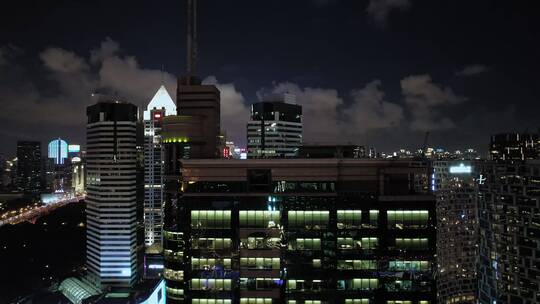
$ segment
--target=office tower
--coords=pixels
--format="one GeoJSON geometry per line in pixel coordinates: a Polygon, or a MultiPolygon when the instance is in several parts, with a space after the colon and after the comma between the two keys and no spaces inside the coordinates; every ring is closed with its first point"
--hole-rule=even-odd
{"type": "Polygon", "coordinates": [[[132,104],[102,97],[99,102],[87,108],[87,194],[86,199],[87,209],[87,267],[92,281],[101,288],[120,286],[131,286],[138,280],[142,263],[140,259],[140,248],[138,230],[143,217],[138,218],[138,204],[143,205],[137,196],[139,192],[138,181],[137,147],[138,111],[136,106],[132,104]]]}
{"type": "Polygon", "coordinates": [[[540,263],[539,247],[540,241],[539,223],[540,195],[540,162],[536,160],[523,162],[489,163],[482,164],[479,169],[480,175],[479,182],[480,257],[478,270],[479,282],[479,302],[483,304],[506,303],[518,304],[540,303],[540,278],[538,270],[540,263]]]}
{"type": "Polygon", "coordinates": [[[163,217],[163,182],[162,178],[163,166],[163,158],[161,133],[163,117],[176,114],[176,106],[164,86],[161,86],[151,100],[143,113],[144,125],[144,192],[144,214],[145,236],[145,245],[148,247],[154,245],[154,251],[161,252],[163,217]]]}
{"type": "Polygon", "coordinates": [[[540,136],[536,134],[502,133],[504,134],[498,134],[491,136],[489,152],[489,159],[497,161],[538,159],[540,156],[540,136]]]}
{"type": "Polygon", "coordinates": [[[465,303],[476,303],[477,285],[476,271],[478,234],[476,173],[475,162],[456,160],[439,160],[433,162],[434,174],[433,186],[436,196],[437,228],[437,262],[438,266],[437,281],[438,303],[442,304],[465,303]]]}
{"type": "Polygon", "coordinates": [[[36,141],[17,141],[17,187],[19,191],[37,193],[41,191],[41,143],[36,141]]]}
{"type": "Polygon", "coordinates": [[[221,142],[220,123],[220,91],[213,85],[202,85],[200,80],[196,75],[197,45],[196,0],[187,0],[187,63],[185,76],[178,78],[177,97],[177,115],[164,117],[163,121],[162,136],[164,155],[164,215],[163,237],[164,269],[164,276],[166,280],[167,303],[175,303],[181,297],[180,293],[184,288],[180,286],[175,277],[168,276],[172,272],[183,267],[180,259],[179,242],[179,233],[178,210],[182,208],[178,200],[181,195],[181,186],[182,159],[195,158],[216,158],[221,156],[220,146],[221,142]]]}
{"type": "Polygon", "coordinates": [[[298,149],[302,144],[302,107],[295,104],[295,96],[291,94],[286,93],[279,95],[272,95],[264,97],[262,102],[253,104],[251,108],[251,117],[247,125],[248,158],[271,158],[275,157],[279,158],[296,156],[298,149]]]}
{"type": "Polygon", "coordinates": [[[79,159],[73,158],[72,161],[72,189],[73,193],[77,195],[81,195],[86,193],[86,159],[78,158],[79,159]]]}
{"type": "Polygon", "coordinates": [[[53,160],[55,165],[63,165],[68,156],[68,143],[60,138],[53,140],[49,142],[48,147],[48,157],[53,160]]]}
{"type": "Polygon", "coordinates": [[[183,190],[176,212],[177,231],[169,233],[168,241],[176,244],[176,248],[165,251],[165,256],[177,260],[177,269],[165,269],[163,277],[176,284],[168,286],[167,293],[174,301],[188,303],[290,304],[337,303],[347,304],[382,303],[409,303],[413,304],[436,303],[435,268],[435,199],[429,190],[430,167],[423,162],[347,159],[292,159],[200,160],[182,160],[182,182],[179,188],[183,190]]]}
{"type": "Polygon", "coordinates": [[[177,111],[179,116],[188,118],[190,125],[196,124],[198,129],[197,136],[199,137],[198,141],[193,143],[201,153],[201,157],[208,158],[217,158],[220,154],[220,93],[216,86],[212,85],[202,85],[199,80],[192,78],[183,78],[179,80],[177,94],[177,111]],[[187,79],[190,79],[191,82],[187,83],[187,79]]]}

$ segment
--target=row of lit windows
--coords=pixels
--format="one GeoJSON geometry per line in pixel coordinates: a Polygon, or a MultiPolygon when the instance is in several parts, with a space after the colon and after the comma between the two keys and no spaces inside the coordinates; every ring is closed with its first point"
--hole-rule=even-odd
{"type": "Polygon", "coordinates": [[[376,249],[378,246],[378,238],[372,237],[365,237],[358,240],[359,239],[355,239],[348,237],[344,238],[338,237],[337,240],[337,244],[339,249],[376,249]]]}
{"type": "Polygon", "coordinates": [[[169,260],[180,261],[183,257],[183,251],[175,251],[177,252],[167,249],[165,249],[164,252],[164,257],[165,259],[171,261],[169,260]]]}
{"type": "Polygon", "coordinates": [[[337,289],[340,290],[373,290],[378,288],[379,284],[378,279],[374,278],[354,278],[356,279],[344,280],[338,280],[337,283],[337,289]]]}
{"type": "Polygon", "coordinates": [[[231,218],[231,211],[227,210],[191,210],[191,228],[206,228],[223,229],[230,228],[231,218]]]}
{"type": "Polygon", "coordinates": [[[240,258],[240,266],[243,267],[253,269],[280,269],[280,258],[240,258]]]}
{"type": "MultiPolygon", "coordinates": [[[[192,304],[231,304],[233,300],[229,299],[221,299],[211,298],[209,299],[192,299],[192,304]]],[[[240,304],[272,304],[273,300],[272,298],[240,298],[240,304]]],[[[371,304],[370,299],[362,298],[360,299],[345,299],[344,304],[371,304]]],[[[413,301],[407,300],[390,300],[385,302],[388,304],[413,304],[413,301]]],[[[324,302],[320,300],[304,300],[303,303],[306,304],[321,304],[324,302]]],[[[286,304],[299,304],[303,301],[292,300],[288,300],[286,304]]],[[[424,300],[420,300],[417,304],[430,304],[430,301],[424,300]]],[[[166,289],[169,291],[169,288],[166,289]]]]}
{"type": "Polygon", "coordinates": [[[317,238],[297,238],[297,239],[290,242],[289,245],[289,249],[292,250],[321,250],[321,239],[317,238]]]}
{"type": "Polygon", "coordinates": [[[428,247],[428,239],[426,238],[396,238],[395,241],[396,247],[400,249],[427,249],[428,247]]]}
{"type": "Polygon", "coordinates": [[[281,284],[282,280],[278,278],[240,278],[240,288],[244,290],[266,290],[279,288],[281,284]]]}
{"type": "MultiPolygon", "coordinates": [[[[343,250],[358,249],[375,249],[379,246],[378,238],[374,237],[363,237],[359,239],[348,237],[337,237],[337,244],[338,248],[343,250]]],[[[233,241],[229,238],[199,238],[192,241],[192,249],[230,249],[233,241]]],[[[241,240],[241,247],[249,249],[264,249],[279,248],[280,238],[249,237],[241,240]]],[[[298,238],[289,242],[289,250],[321,250],[321,238],[298,238]]],[[[395,245],[397,249],[428,249],[428,238],[396,238],[395,245]]],[[[182,259],[182,253],[166,250],[164,252],[166,259],[182,259]]]]}
{"type": "Polygon", "coordinates": [[[280,220],[280,211],[270,211],[250,210],[248,211],[240,211],[239,213],[240,227],[266,228],[271,228],[275,227],[279,224],[280,220]]]}
{"type": "Polygon", "coordinates": [[[324,228],[328,225],[329,219],[329,211],[288,211],[288,221],[289,227],[296,227],[301,228],[305,227],[318,228],[324,228]]]}
{"type": "Polygon", "coordinates": [[[218,267],[222,267],[225,269],[232,269],[231,263],[231,259],[229,258],[222,259],[208,258],[192,258],[191,261],[192,269],[195,270],[212,270],[217,268],[218,267]]]}
{"type": "Polygon", "coordinates": [[[255,237],[249,237],[246,239],[241,239],[241,248],[254,249],[270,249],[274,248],[279,249],[280,247],[281,239],[279,238],[275,238],[255,237]]]}
{"type": "Polygon", "coordinates": [[[429,215],[428,211],[424,210],[387,210],[388,222],[388,227],[391,228],[403,229],[404,228],[423,228],[427,227],[428,223],[429,215]]]}
{"type": "Polygon", "coordinates": [[[231,290],[232,286],[232,282],[231,279],[202,279],[194,278],[196,279],[191,279],[191,290],[231,290]]]}
{"type": "Polygon", "coordinates": [[[175,281],[183,281],[184,277],[183,271],[178,271],[166,268],[164,271],[163,276],[164,274],[165,279],[175,281]]]}
{"type": "Polygon", "coordinates": [[[340,270],[375,270],[378,268],[377,265],[377,261],[375,260],[338,260],[337,263],[337,269],[340,270]]]}
{"type": "Polygon", "coordinates": [[[194,239],[192,242],[192,248],[195,249],[201,249],[206,250],[210,249],[212,250],[216,249],[219,250],[226,249],[230,249],[232,246],[232,240],[229,238],[197,238],[199,239],[194,239]]]}
{"type": "Polygon", "coordinates": [[[389,264],[389,270],[396,271],[428,271],[431,269],[429,261],[390,261],[389,264]]]}
{"type": "Polygon", "coordinates": [[[240,304],[272,304],[272,298],[240,298],[240,304]]]}
{"type": "Polygon", "coordinates": [[[368,225],[362,223],[362,211],[358,210],[337,210],[337,228],[342,229],[359,228],[363,226],[366,227],[376,227],[378,223],[378,219],[379,211],[377,210],[369,210],[369,221],[368,225]]]}
{"type": "Polygon", "coordinates": [[[231,304],[233,300],[229,299],[214,299],[210,298],[212,299],[192,299],[192,304],[231,304]]]}
{"type": "MultiPolygon", "coordinates": [[[[227,229],[231,227],[231,211],[227,210],[191,210],[191,224],[192,228],[227,229]]],[[[428,226],[429,212],[426,210],[387,210],[388,222],[388,227],[401,229],[406,228],[423,228],[428,226]]],[[[329,223],[329,211],[288,211],[288,219],[289,227],[296,228],[304,228],[323,229],[327,227],[329,223]]],[[[240,227],[267,228],[277,227],[280,222],[280,211],[247,210],[239,211],[240,227]]],[[[352,228],[359,228],[362,224],[362,212],[359,210],[337,210],[337,225],[338,229],[352,228]]],[[[377,226],[379,210],[369,210],[369,226],[377,226]]]]}

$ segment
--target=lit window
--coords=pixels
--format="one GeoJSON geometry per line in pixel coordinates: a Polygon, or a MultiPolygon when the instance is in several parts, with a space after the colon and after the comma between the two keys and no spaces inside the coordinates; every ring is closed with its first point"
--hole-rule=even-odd
{"type": "Polygon", "coordinates": [[[242,257],[244,258],[240,258],[240,265],[242,268],[255,269],[280,269],[280,258],[246,258],[242,257]]]}
{"type": "Polygon", "coordinates": [[[361,224],[362,215],[360,210],[337,210],[337,228],[340,229],[358,228],[362,225],[361,224]]]}
{"type": "Polygon", "coordinates": [[[191,279],[191,290],[231,290],[231,280],[229,279],[191,279]]]}
{"type": "Polygon", "coordinates": [[[177,271],[170,269],[165,268],[164,271],[163,275],[166,279],[174,281],[179,281],[179,282],[183,281],[184,275],[183,276],[183,271],[177,271]]]}
{"type": "Polygon", "coordinates": [[[390,261],[389,264],[389,270],[394,271],[427,271],[431,270],[431,269],[429,261],[390,261]]]}
{"type": "Polygon", "coordinates": [[[377,261],[375,260],[338,260],[337,263],[337,269],[342,270],[375,270],[378,268],[377,265],[377,261]]]}
{"type": "Polygon", "coordinates": [[[225,210],[191,210],[191,227],[195,229],[226,229],[230,228],[231,216],[231,211],[225,210]]]}
{"type": "Polygon", "coordinates": [[[272,228],[277,227],[280,222],[280,211],[273,211],[251,210],[243,210],[239,212],[240,227],[244,227],[249,228],[247,227],[260,228],[272,228]]]}
{"type": "Polygon", "coordinates": [[[194,258],[192,257],[191,261],[192,269],[195,270],[210,270],[225,269],[230,270],[231,268],[231,259],[225,258],[226,259],[204,258],[194,258]]]}
{"type": "Polygon", "coordinates": [[[368,299],[345,299],[345,303],[343,304],[370,304],[370,300],[368,299]]]}
{"type": "Polygon", "coordinates": [[[233,300],[229,299],[213,299],[215,298],[206,299],[202,298],[204,299],[192,299],[192,304],[231,304],[233,300]]]}
{"type": "Polygon", "coordinates": [[[192,248],[195,249],[212,250],[216,249],[219,250],[226,249],[230,249],[232,244],[232,240],[227,238],[197,238],[199,239],[194,239],[192,243],[192,248]]]}
{"type": "Polygon", "coordinates": [[[428,226],[429,212],[426,210],[387,210],[388,224],[388,228],[393,229],[402,229],[421,228],[425,228],[428,226]]]}
{"type": "Polygon", "coordinates": [[[288,223],[289,227],[295,228],[318,229],[323,229],[328,226],[329,218],[329,211],[288,211],[288,223]]]}
{"type": "Polygon", "coordinates": [[[419,250],[423,250],[428,249],[428,239],[426,238],[396,238],[395,240],[395,244],[397,249],[404,249],[419,250]]]}
{"type": "Polygon", "coordinates": [[[356,279],[346,280],[338,280],[337,283],[338,290],[373,290],[378,288],[378,279],[372,278],[354,278],[356,279]]]}
{"type": "Polygon", "coordinates": [[[240,298],[240,304],[272,304],[272,299],[270,298],[240,298]]]}
{"type": "Polygon", "coordinates": [[[289,249],[292,250],[321,250],[321,239],[301,238],[297,238],[297,239],[290,242],[289,243],[289,249]]]}

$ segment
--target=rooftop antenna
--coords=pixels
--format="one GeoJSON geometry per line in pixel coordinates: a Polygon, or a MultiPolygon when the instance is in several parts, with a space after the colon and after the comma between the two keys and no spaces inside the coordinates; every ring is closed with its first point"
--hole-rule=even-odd
{"type": "Polygon", "coordinates": [[[187,56],[187,76],[189,79],[190,84],[192,80],[196,73],[197,49],[197,22],[196,18],[197,12],[197,0],[187,0],[187,56]]]}

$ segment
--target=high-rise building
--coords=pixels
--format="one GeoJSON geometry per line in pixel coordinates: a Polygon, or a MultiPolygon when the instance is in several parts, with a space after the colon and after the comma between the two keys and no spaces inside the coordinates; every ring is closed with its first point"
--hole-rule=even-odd
{"type": "Polygon", "coordinates": [[[79,195],[86,193],[86,158],[72,158],[72,190],[74,194],[79,195]]]}
{"type": "Polygon", "coordinates": [[[483,304],[506,303],[525,304],[540,303],[540,276],[539,272],[540,258],[539,250],[540,238],[540,161],[536,160],[522,162],[510,162],[482,163],[479,169],[481,175],[479,179],[479,210],[480,234],[478,274],[479,278],[479,302],[483,304]]]}
{"type": "Polygon", "coordinates": [[[188,124],[198,129],[196,136],[198,137],[197,141],[191,140],[192,144],[196,150],[200,151],[200,157],[209,158],[215,158],[221,156],[220,145],[220,92],[215,85],[202,85],[200,81],[195,77],[189,78],[183,78],[179,79],[177,93],[177,108],[178,116],[185,120],[189,120],[188,124]]]}
{"type": "Polygon", "coordinates": [[[433,162],[433,181],[432,185],[435,191],[436,197],[437,227],[437,262],[438,266],[437,281],[438,303],[442,304],[467,303],[477,303],[477,281],[476,272],[478,233],[477,203],[476,172],[475,162],[458,160],[438,160],[433,162]]]}
{"type": "Polygon", "coordinates": [[[491,136],[489,152],[489,159],[499,161],[518,160],[523,160],[538,159],[540,156],[540,136],[536,134],[502,133],[504,134],[498,134],[491,136]]]}
{"type": "Polygon", "coordinates": [[[149,103],[143,114],[144,124],[144,207],[145,243],[147,247],[154,245],[155,251],[161,251],[163,218],[163,181],[162,177],[163,169],[163,157],[161,131],[163,118],[168,115],[176,115],[177,110],[174,102],[171,98],[164,86],[161,86],[149,103]]]}
{"type": "Polygon", "coordinates": [[[41,191],[42,184],[41,182],[42,178],[41,173],[41,143],[37,141],[17,141],[17,183],[19,191],[36,193],[41,191]]]}
{"type": "Polygon", "coordinates": [[[415,304],[436,303],[435,268],[435,200],[429,189],[430,168],[425,162],[346,159],[299,159],[197,160],[182,160],[182,182],[179,188],[183,190],[175,211],[176,218],[167,224],[176,227],[175,231],[166,231],[169,247],[165,251],[165,258],[176,263],[176,268],[166,268],[163,275],[169,282],[167,293],[171,302],[263,304],[280,303],[296,304],[331,303],[349,304],[378,303],[410,303],[415,304]]]}
{"type": "Polygon", "coordinates": [[[221,156],[220,146],[225,144],[222,140],[220,130],[220,93],[215,85],[202,85],[200,79],[196,76],[197,32],[196,16],[197,0],[187,0],[187,63],[186,74],[178,79],[177,96],[177,115],[164,117],[162,131],[162,138],[164,154],[164,170],[163,181],[165,206],[164,211],[163,241],[164,265],[164,276],[166,280],[167,303],[177,303],[184,288],[180,284],[177,277],[169,275],[183,267],[181,259],[182,252],[178,249],[180,245],[178,237],[180,226],[178,219],[179,209],[183,208],[179,203],[181,188],[182,160],[192,158],[217,158],[221,156]]]}
{"type": "Polygon", "coordinates": [[[53,160],[55,165],[63,165],[68,156],[68,143],[60,138],[53,140],[49,142],[48,147],[48,157],[53,160]]]}
{"type": "Polygon", "coordinates": [[[138,110],[135,105],[125,102],[105,98],[87,108],[87,194],[86,198],[87,228],[87,266],[91,280],[100,288],[120,286],[132,286],[138,279],[140,275],[142,264],[140,253],[143,244],[138,234],[142,219],[142,212],[139,219],[139,204],[142,208],[142,202],[139,197],[137,151],[138,110]]]}
{"type": "Polygon", "coordinates": [[[302,107],[296,104],[294,95],[286,93],[278,95],[271,95],[264,97],[262,102],[253,104],[251,108],[251,116],[250,120],[247,124],[247,132],[248,158],[271,158],[275,157],[279,158],[296,156],[299,148],[302,144],[302,107]]]}

